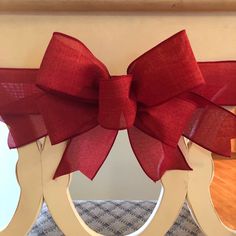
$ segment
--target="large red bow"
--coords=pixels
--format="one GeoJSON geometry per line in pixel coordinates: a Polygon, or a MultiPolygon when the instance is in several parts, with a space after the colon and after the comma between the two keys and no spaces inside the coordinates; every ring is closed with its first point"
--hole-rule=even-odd
{"type": "Polygon", "coordinates": [[[192,51],[185,31],[181,31],[155,47],[138,58],[128,66],[127,75],[117,76],[110,76],[106,68],[88,49],[84,44],[74,38],[58,33],[53,35],[42,62],[38,76],[37,85],[48,93],[42,98],[40,107],[52,143],[58,143],[67,139],[71,140],[54,176],[58,176],[79,170],[91,179],[95,176],[108,154],[120,129],[127,129],[131,145],[138,160],[143,169],[150,178],[155,181],[159,179],[167,169],[190,169],[177,145],[181,134],[212,151],[226,155],[230,155],[230,138],[236,137],[235,126],[235,116],[194,93],[193,89],[205,83],[192,51]],[[226,126],[229,130],[225,130],[226,126]]]}
{"type": "MultiPolygon", "coordinates": [[[[60,33],[54,33],[46,52],[39,70],[31,72],[37,77],[36,83],[44,92],[32,87],[29,96],[25,96],[22,102],[11,103],[12,107],[21,106],[21,111],[18,117],[18,124],[20,119],[25,120],[21,112],[31,111],[31,123],[40,123],[40,132],[33,131],[24,141],[19,139],[19,126],[11,131],[18,130],[12,135],[14,143],[25,143],[48,132],[52,145],[69,139],[67,147],[55,174],[56,177],[79,170],[92,179],[104,162],[116,138],[118,131],[122,129],[127,129],[132,148],[141,166],[147,175],[154,181],[159,180],[166,170],[177,169],[186,170],[190,169],[183,155],[178,147],[178,141],[182,135],[213,152],[226,156],[230,156],[230,139],[236,138],[236,117],[231,113],[218,106],[205,98],[213,98],[209,95],[213,87],[207,87],[205,83],[209,76],[206,64],[198,64],[195,59],[185,31],[181,31],[158,45],[139,57],[128,66],[127,75],[117,76],[111,76],[104,64],[97,59],[81,41],[60,33]],[[37,99],[37,106],[33,103],[37,99]]],[[[9,102],[7,107],[1,106],[8,110],[2,118],[10,123],[9,112],[9,102]]],[[[10,122],[14,126],[15,122],[10,122]]]]}

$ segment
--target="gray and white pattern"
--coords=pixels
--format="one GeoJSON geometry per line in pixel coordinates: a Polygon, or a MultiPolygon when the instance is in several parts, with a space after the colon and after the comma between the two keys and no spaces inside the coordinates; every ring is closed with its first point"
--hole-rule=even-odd
{"type": "MultiPolygon", "coordinates": [[[[139,229],[146,221],[154,209],[156,202],[154,201],[129,201],[118,200],[114,201],[75,201],[75,207],[88,226],[99,233],[107,236],[122,235],[127,235],[139,229]]],[[[194,221],[191,215],[186,203],[185,203],[178,218],[166,235],[167,236],[203,236],[204,234],[200,230],[194,221]]],[[[39,217],[36,223],[28,236],[63,236],[63,234],[56,225],[49,212],[46,205],[44,204],[39,217]]]]}

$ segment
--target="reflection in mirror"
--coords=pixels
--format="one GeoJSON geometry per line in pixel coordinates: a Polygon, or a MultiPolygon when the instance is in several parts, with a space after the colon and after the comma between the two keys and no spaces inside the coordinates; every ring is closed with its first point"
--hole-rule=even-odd
{"type": "MultiPolygon", "coordinates": [[[[96,210],[98,217],[109,212],[108,218],[113,214],[119,216],[126,206],[130,212],[129,214],[135,216],[135,210],[144,211],[145,216],[145,220],[147,220],[155,206],[158,199],[161,200],[162,194],[163,193],[160,181],[155,183],[147,177],[141,168],[133,152],[128,139],[127,131],[123,130],[119,132],[111,151],[102,167],[93,181],[90,180],[79,172],[74,173],[70,187],[70,192],[73,200],[113,200],[111,201],[98,201],[95,207],[94,202],[81,201],[81,204],[78,208],[78,201],[76,204],[78,210],[85,212],[91,211],[91,216],[96,210]],[[141,203],[148,209],[145,212],[144,209],[138,208],[141,203]],[[124,201],[114,201],[116,200],[126,200],[124,201]],[[87,211],[83,208],[88,208],[87,211]]],[[[145,223],[141,221],[136,223],[140,226],[145,223]]],[[[122,213],[127,214],[127,211],[122,213]]],[[[86,216],[84,220],[86,221],[86,216]]]]}
{"type": "Polygon", "coordinates": [[[214,169],[214,176],[213,181],[211,185],[211,192],[213,203],[218,214],[222,222],[227,226],[232,229],[236,229],[236,187],[235,183],[236,179],[236,153],[232,153],[232,157],[230,159],[214,154],[213,153],[214,169]]]}
{"type": "Polygon", "coordinates": [[[17,181],[16,174],[16,163],[18,159],[18,154],[16,149],[9,150],[7,143],[8,129],[4,123],[0,122],[0,231],[4,229],[8,225],[10,221],[13,216],[18,204],[20,193],[20,188],[17,181]]]}

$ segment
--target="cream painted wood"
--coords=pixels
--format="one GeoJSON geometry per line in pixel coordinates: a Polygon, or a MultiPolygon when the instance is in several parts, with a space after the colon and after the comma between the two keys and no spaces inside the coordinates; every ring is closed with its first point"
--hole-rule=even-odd
{"type": "MultiPolygon", "coordinates": [[[[66,145],[66,142],[52,146],[47,137],[44,145],[38,148],[37,143],[33,143],[25,146],[18,149],[19,155],[19,160],[17,164],[17,175],[18,181],[21,187],[21,194],[18,207],[11,222],[0,234],[1,235],[11,236],[16,234],[21,235],[26,235],[37,217],[42,204],[42,199],[44,198],[53,217],[57,224],[65,235],[99,235],[89,228],[84,222],[75,209],[68,190],[70,179],[69,175],[64,176],[54,180],[52,178],[66,145]]],[[[213,177],[213,162],[211,157],[211,153],[195,144],[189,145],[189,155],[184,142],[182,138],[179,144],[186,158],[194,170],[190,173],[182,171],[170,171],[165,174],[162,179],[164,190],[163,194],[152,215],[146,224],[139,230],[131,235],[160,235],[164,235],[177,217],[184,201],[186,195],[193,214],[203,231],[206,235],[219,236],[229,236],[236,235],[236,233],[224,226],[217,214],[212,203],[209,188],[211,182],[213,177]]]]}
{"type": "MultiPolygon", "coordinates": [[[[64,233],[66,235],[76,236],[78,234],[82,236],[91,235],[99,235],[87,226],[79,215],[74,207],[68,190],[69,184],[69,176],[64,176],[52,181],[53,172],[54,173],[65,147],[65,143],[51,146],[50,141],[47,139],[42,155],[43,170],[47,171],[42,175],[45,176],[43,183],[44,183],[44,194],[45,200],[54,219],[57,224],[64,233]]],[[[177,217],[185,199],[187,188],[187,183],[188,173],[183,171],[171,171],[166,173],[162,180],[164,191],[152,215],[146,224],[139,230],[130,235],[142,235],[147,236],[155,234],[157,236],[163,236],[172,225],[177,217]],[[173,199],[173,190],[175,192],[175,196],[173,199]],[[173,187],[173,182],[175,183],[173,187]]],[[[186,147],[182,141],[180,144],[182,149],[186,152],[186,147]]]]}
{"type": "Polygon", "coordinates": [[[77,212],[74,206],[68,189],[70,182],[70,175],[66,175],[59,178],[53,180],[53,176],[58,165],[60,161],[66,146],[66,142],[55,145],[52,146],[48,137],[47,136],[45,145],[42,154],[43,183],[43,193],[45,201],[53,218],[57,224],[64,234],[69,236],[88,235],[97,235],[95,236],[101,235],[93,232],[83,221],[77,212]],[[83,225],[84,227],[80,226],[83,225]]]}
{"type": "MultiPolygon", "coordinates": [[[[66,145],[66,142],[52,146],[47,137],[45,144],[41,146],[42,150],[38,148],[37,143],[30,144],[18,149],[19,155],[19,160],[17,166],[17,175],[21,190],[20,200],[15,215],[10,223],[0,234],[9,236],[18,233],[18,235],[26,235],[34,222],[38,214],[42,204],[42,199],[44,198],[55,221],[65,235],[79,235],[83,236],[90,235],[99,235],[87,226],[77,212],[71,199],[68,189],[70,181],[70,175],[63,176],[55,180],[52,179],[66,145]]],[[[161,198],[148,222],[139,230],[130,235],[141,235],[148,236],[153,234],[163,236],[174,222],[183,204],[186,195],[193,214],[203,231],[206,235],[223,236],[229,236],[236,235],[236,233],[224,226],[217,214],[212,203],[210,195],[209,188],[213,175],[213,163],[210,152],[209,152],[195,144],[189,145],[189,154],[182,137],[179,145],[189,163],[193,167],[193,172],[175,171],[170,171],[165,174],[162,179],[164,190],[161,198]]]]}
{"type": "MultiPolygon", "coordinates": [[[[47,139],[42,155],[43,169],[46,169],[46,174],[44,192],[45,200],[52,215],[55,221],[65,235],[72,236],[82,235],[80,236],[93,235],[91,236],[99,235],[87,226],[77,212],[72,201],[68,190],[69,186],[69,176],[64,176],[52,181],[53,172],[54,173],[65,147],[65,143],[51,146],[49,139],[47,139]]],[[[154,235],[161,236],[165,234],[172,225],[179,214],[184,202],[187,191],[188,176],[188,172],[182,171],[170,171],[165,174],[161,180],[164,190],[160,197],[156,207],[149,219],[138,231],[129,235],[139,235],[150,236],[154,235]],[[175,196],[173,199],[173,190],[175,190],[175,196]]],[[[181,148],[185,154],[187,150],[182,138],[180,144],[181,148]]]]}
{"type": "MultiPolygon", "coordinates": [[[[74,206],[68,190],[70,182],[70,175],[63,176],[53,181],[53,175],[66,146],[66,142],[55,145],[51,145],[48,136],[45,141],[41,140],[42,144],[32,143],[18,149],[19,156],[19,160],[17,164],[17,177],[21,190],[20,200],[17,208],[12,220],[9,224],[0,234],[6,236],[17,235],[26,235],[37,217],[44,199],[55,221],[65,235],[71,236],[82,235],[80,236],[95,235],[99,235],[87,226],[77,212],[74,206]]],[[[163,236],[171,226],[178,215],[187,194],[187,199],[195,218],[199,225],[206,234],[210,236],[231,236],[236,235],[236,231],[227,228],[221,221],[216,212],[212,203],[209,188],[214,174],[213,161],[210,153],[196,144],[190,143],[188,152],[183,138],[180,139],[179,145],[187,160],[193,169],[193,172],[175,171],[170,171],[165,174],[162,179],[163,188],[164,190],[153,213],[148,221],[136,232],[130,235],[142,235],[147,236],[152,235],[163,236]]]]}
{"type": "MultiPolygon", "coordinates": [[[[158,236],[162,236],[166,234],[166,233],[173,224],[177,217],[183,205],[184,201],[186,197],[188,186],[188,172],[184,171],[178,171],[172,170],[165,173],[161,180],[162,185],[164,190],[163,192],[163,196],[160,203],[157,204],[158,208],[155,215],[149,225],[145,224],[143,226],[140,230],[144,230],[142,235],[149,236],[153,235],[158,236]]],[[[179,146],[182,151],[184,155],[188,155],[188,151],[183,136],[179,142],[179,146]]],[[[155,209],[154,212],[155,214],[155,209]]]]}
{"type": "MultiPolygon", "coordinates": [[[[144,225],[142,229],[146,231],[141,235],[149,236],[153,235],[158,236],[164,236],[169,229],[173,224],[177,217],[183,205],[184,201],[186,197],[188,186],[188,172],[184,171],[178,171],[172,170],[165,173],[161,180],[163,187],[164,191],[162,200],[156,214],[148,226],[144,225]]],[[[187,149],[183,138],[180,139],[179,146],[185,155],[188,155],[187,149]]]]}
{"type": "MultiPolygon", "coordinates": [[[[17,167],[17,175],[19,183],[21,187],[21,195],[16,212],[12,220],[9,224],[0,234],[1,236],[26,235],[35,221],[40,211],[43,198],[46,202],[54,220],[65,235],[70,236],[76,236],[78,235],[85,236],[89,235],[96,236],[100,235],[88,227],[77,212],[74,206],[68,189],[70,182],[70,175],[66,175],[53,180],[53,175],[59,163],[66,146],[66,142],[55,145],[51,145],[49,138],[47,137],[44,145],[39,145],[35,142],[25,146],[19,149],[19,161],[17,167]]],[[[188,172],[182,171],[169,171],[163,176],[162,181],[164,190],[152,214],[147,222],[136,232],[129,235],[138,235],[149,236],[154,234],[157,236],[163,236],[173,224],[179,213],[184,201],[187,192],[188,172]],[[173,198],[173,191],[175,194],[173,198]]],[[[188,150],[182,138],[179,144],[184,153],[188,150]]]]}

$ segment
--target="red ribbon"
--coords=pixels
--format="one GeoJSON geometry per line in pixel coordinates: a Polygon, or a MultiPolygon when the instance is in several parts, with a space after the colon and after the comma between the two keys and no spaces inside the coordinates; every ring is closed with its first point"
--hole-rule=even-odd
{"type": "Polygon", "coordinates": [[[154,181],[159,180],[166,170],[176,169],[187,170],[191,169],[177,145],[182,134],[196,143],[213,152],[226,156],[230,156],[230,139],[236,138],[236,116],[217,105],[236,105],[235,91],[236,87],[236,63],[230,62],[197,63],[194,56],[185,31],[181,31],[156,46],[139,57],[128,66],[127,75],[117,76],[111,76],[104,64],[97,59],[83,43],[72,37],[59,33],[54,33],[45,54],[39,70],[0,70],[0,99],[4,98],[0,105],[0,112],[3,120],[11,126],[9,143],[11,147],[20,146],[47,134],[53,144],[59,143],[65,140],[69,140],[68,144],[54,177],[61,176],[79,170],[92,180],[105,160],[116,138],[118,131],[122,129],[127,129],[131,146],[141,166],[147,175],[154,181]],[[26,134],[22,135],[22,125],[29,127],[26,134]],[[17,86],[9,88],[11,78],[17,86]],[[35,81],[39,89],[35,87],[35,81]]]}

